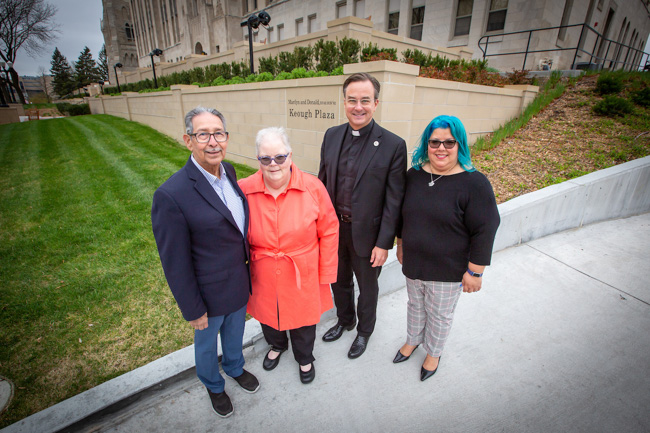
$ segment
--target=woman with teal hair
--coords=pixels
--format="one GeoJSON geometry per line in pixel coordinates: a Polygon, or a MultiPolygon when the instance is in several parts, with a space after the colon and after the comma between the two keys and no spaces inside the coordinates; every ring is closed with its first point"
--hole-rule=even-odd
{"type": "Polygon", "coordinates": [[[481,289],[484,270],[489,265],[495,236],[500,220],[493,190],[487,178],[475,169],[472,164],[465,127],[457,117],[441,115],[435,118],[427,125],[413,154],[412,167],[407,174],[406,190],[397,241],[397,256],[406,279],[408,296],[407,311],[407,341],[398,351],[393,362],[400,363],[407,360],[421,343],[427,354],[420,370],[420,378],[423,382],[437,371],[443,348],[450,331],[454,313],[461,292],[473,293],[481,289]]]}

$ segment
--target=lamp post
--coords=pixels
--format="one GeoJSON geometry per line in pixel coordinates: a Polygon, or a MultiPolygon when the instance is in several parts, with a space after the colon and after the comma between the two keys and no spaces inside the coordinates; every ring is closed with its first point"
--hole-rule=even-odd
{"type": "Polygon", "coordinates": [[[117,73],[116,68],[121,68],[124,66],[119,62],[114,65],[114,71],[116,79],[118,89],[118,93],[121,93],[121,91],[118,77],[117,73]]]}
{"type": "Polygon", "coordinates": [[[241,27],[247,26],[248,28],[249,43],[250,65],[250,71],[252,75],[254,72],[253,44],[252,28],[257,29],[261,23],[261,25],[266,26],[270,23],[271,19],[270,15],[266,11],[262,11],[257,15],[253,14],[245,21],[241,23],[241,27]]]}
{"type": "Polygon", "coordinates": [[[163,50],[157,48],[152,51],[149,54],[151,58],[151,62],[153,71],[154,87],[154,88],[158,88],[154,61],[153,57],[155,56],[159,56],[163,54],[163,50]]]}

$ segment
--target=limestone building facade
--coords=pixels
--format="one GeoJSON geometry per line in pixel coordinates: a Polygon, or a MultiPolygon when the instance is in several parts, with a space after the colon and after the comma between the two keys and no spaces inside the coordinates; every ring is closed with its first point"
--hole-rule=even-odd
{"type": "Polygon", "coordinates": [[[109,73],[109,81],[115,84],[115,70],[122,72],[137,70],[139,66],[138,54],[136,50],[136,43],[134,29],[134,25],[131,13],[131,6],[129,0],[102,0],[103,8],[103,17],[101,21],[101,29],[104,37],[109,73]],[[118,63],[122,64],[121,70],[113,66],[118,63]]]}
{"type": "Polygon", "coordinates": [[[648,57],[629,48],[643,50],[650,31],[650,0],[334,0],[103,0],[105,12],[104,33],[110,61],[133,51],[126,23],[131,23],[136,60],[139,68],[151,67],[150,52],[157,47],[165,53],[155,61],[176,62],[197,54],[211,55],[232,49],[233,45],[248,38],[247,28],[240,26],[249,16],[264,10],[271,15],[271,24],[265,28],[261,27],[252,34],[255,43],[272,43],[326,30],[328,21],[353,16],[370,20],[374,30],[389,33],[400,39],[414,39],[442,48],[465,48],[473,52],[474,59],[484,57],[479,45],[487,49],[489,65],[505,71],[513,69],[567,69],[576,64],[587,64],[596,67],[620,67],[625,63],[643,64],[648,57]],[[508,33],[583,23],[587,25],[517,34],[508,33]],[[527,45],[530,51],[546,50],[542,52],[527,54],[525,62],[523,53],[501,56],[492,54],[525,52],[527,45]],[[111,8],[114,20],[106,10],[111,8]]]}

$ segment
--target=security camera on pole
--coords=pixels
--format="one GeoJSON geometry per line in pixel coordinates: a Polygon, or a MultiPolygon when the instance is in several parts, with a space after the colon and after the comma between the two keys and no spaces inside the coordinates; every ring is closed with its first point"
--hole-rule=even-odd
{"type": "Polygon", "coordinates": [[[248,26],[248,33],[250,60],[250,70],[251,74],[255,73],[254,69],[253,46],[253,42],[252,29],[257,29],[260,24],[266,28],[270,22],[271,18],[269,14],[265,11],[261,11],[258,15],[253,14],[245,21],[241,22],[241,27],[248,26]]]}
{"type": "Polygon", "coordinates": [[[156,76],[154,60],[153,57],[156,56],[160,56],[164,53],[161,49],[155,48],[154,50],[149,53],[149,54],[151,58],[151,62],[153,71],[154,87],[154,88],[158,88],[156,76]]]}
{"type": "Polygon", "coordinates": [[[121,91],[118,77],[117,73],[116,68],[121,68],[123,67],[122,63],[119,62],[114,65],[114,71],[117,85],[118,89],[118,93],[121,93],[121,91]]]}

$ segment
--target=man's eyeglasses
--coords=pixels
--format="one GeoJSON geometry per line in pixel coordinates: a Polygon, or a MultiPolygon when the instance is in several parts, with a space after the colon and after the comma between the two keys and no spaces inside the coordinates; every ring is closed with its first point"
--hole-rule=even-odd
{"type": "Polygon", "coordinates": [[[429,148],[434,149],[438,149],[442,143],[445,149],[452,149],[458,143],[456,142],[458,141],[449,139],[444,141],[438,140],[428,140],[428,144],[429,148]]]}
{"type": "Polygon", "coordinates": [[[363,107],[367,107],[371,105],[373,102],[373,100],[368,98],[364,98],[359,101],[358,100],[353,98],[345,99],[345,103],[351,106],[356,106],[360,101],[360,103],[363,107]]]}
{"type": "Polygon", "coordinates": [[[193,137],[200,143],[207,143],[210,141],[210,137],[213,136],[216,142],[224,142],[228,140],[229,133],[224,131],[220,131],[213,133],[205,132],[201,132],[193,134],[188,134],[193,137]]]}
{"type": "Polygon", "coordinates": [[[260,162],[262,165],[266,166],[270,165],[273,160],[278,165],[279,165],[283,164],[286,160],[289,154],[286,154],[282,155],[276,155],[275,157],[265,156],[256,157],[260,162]]]}

